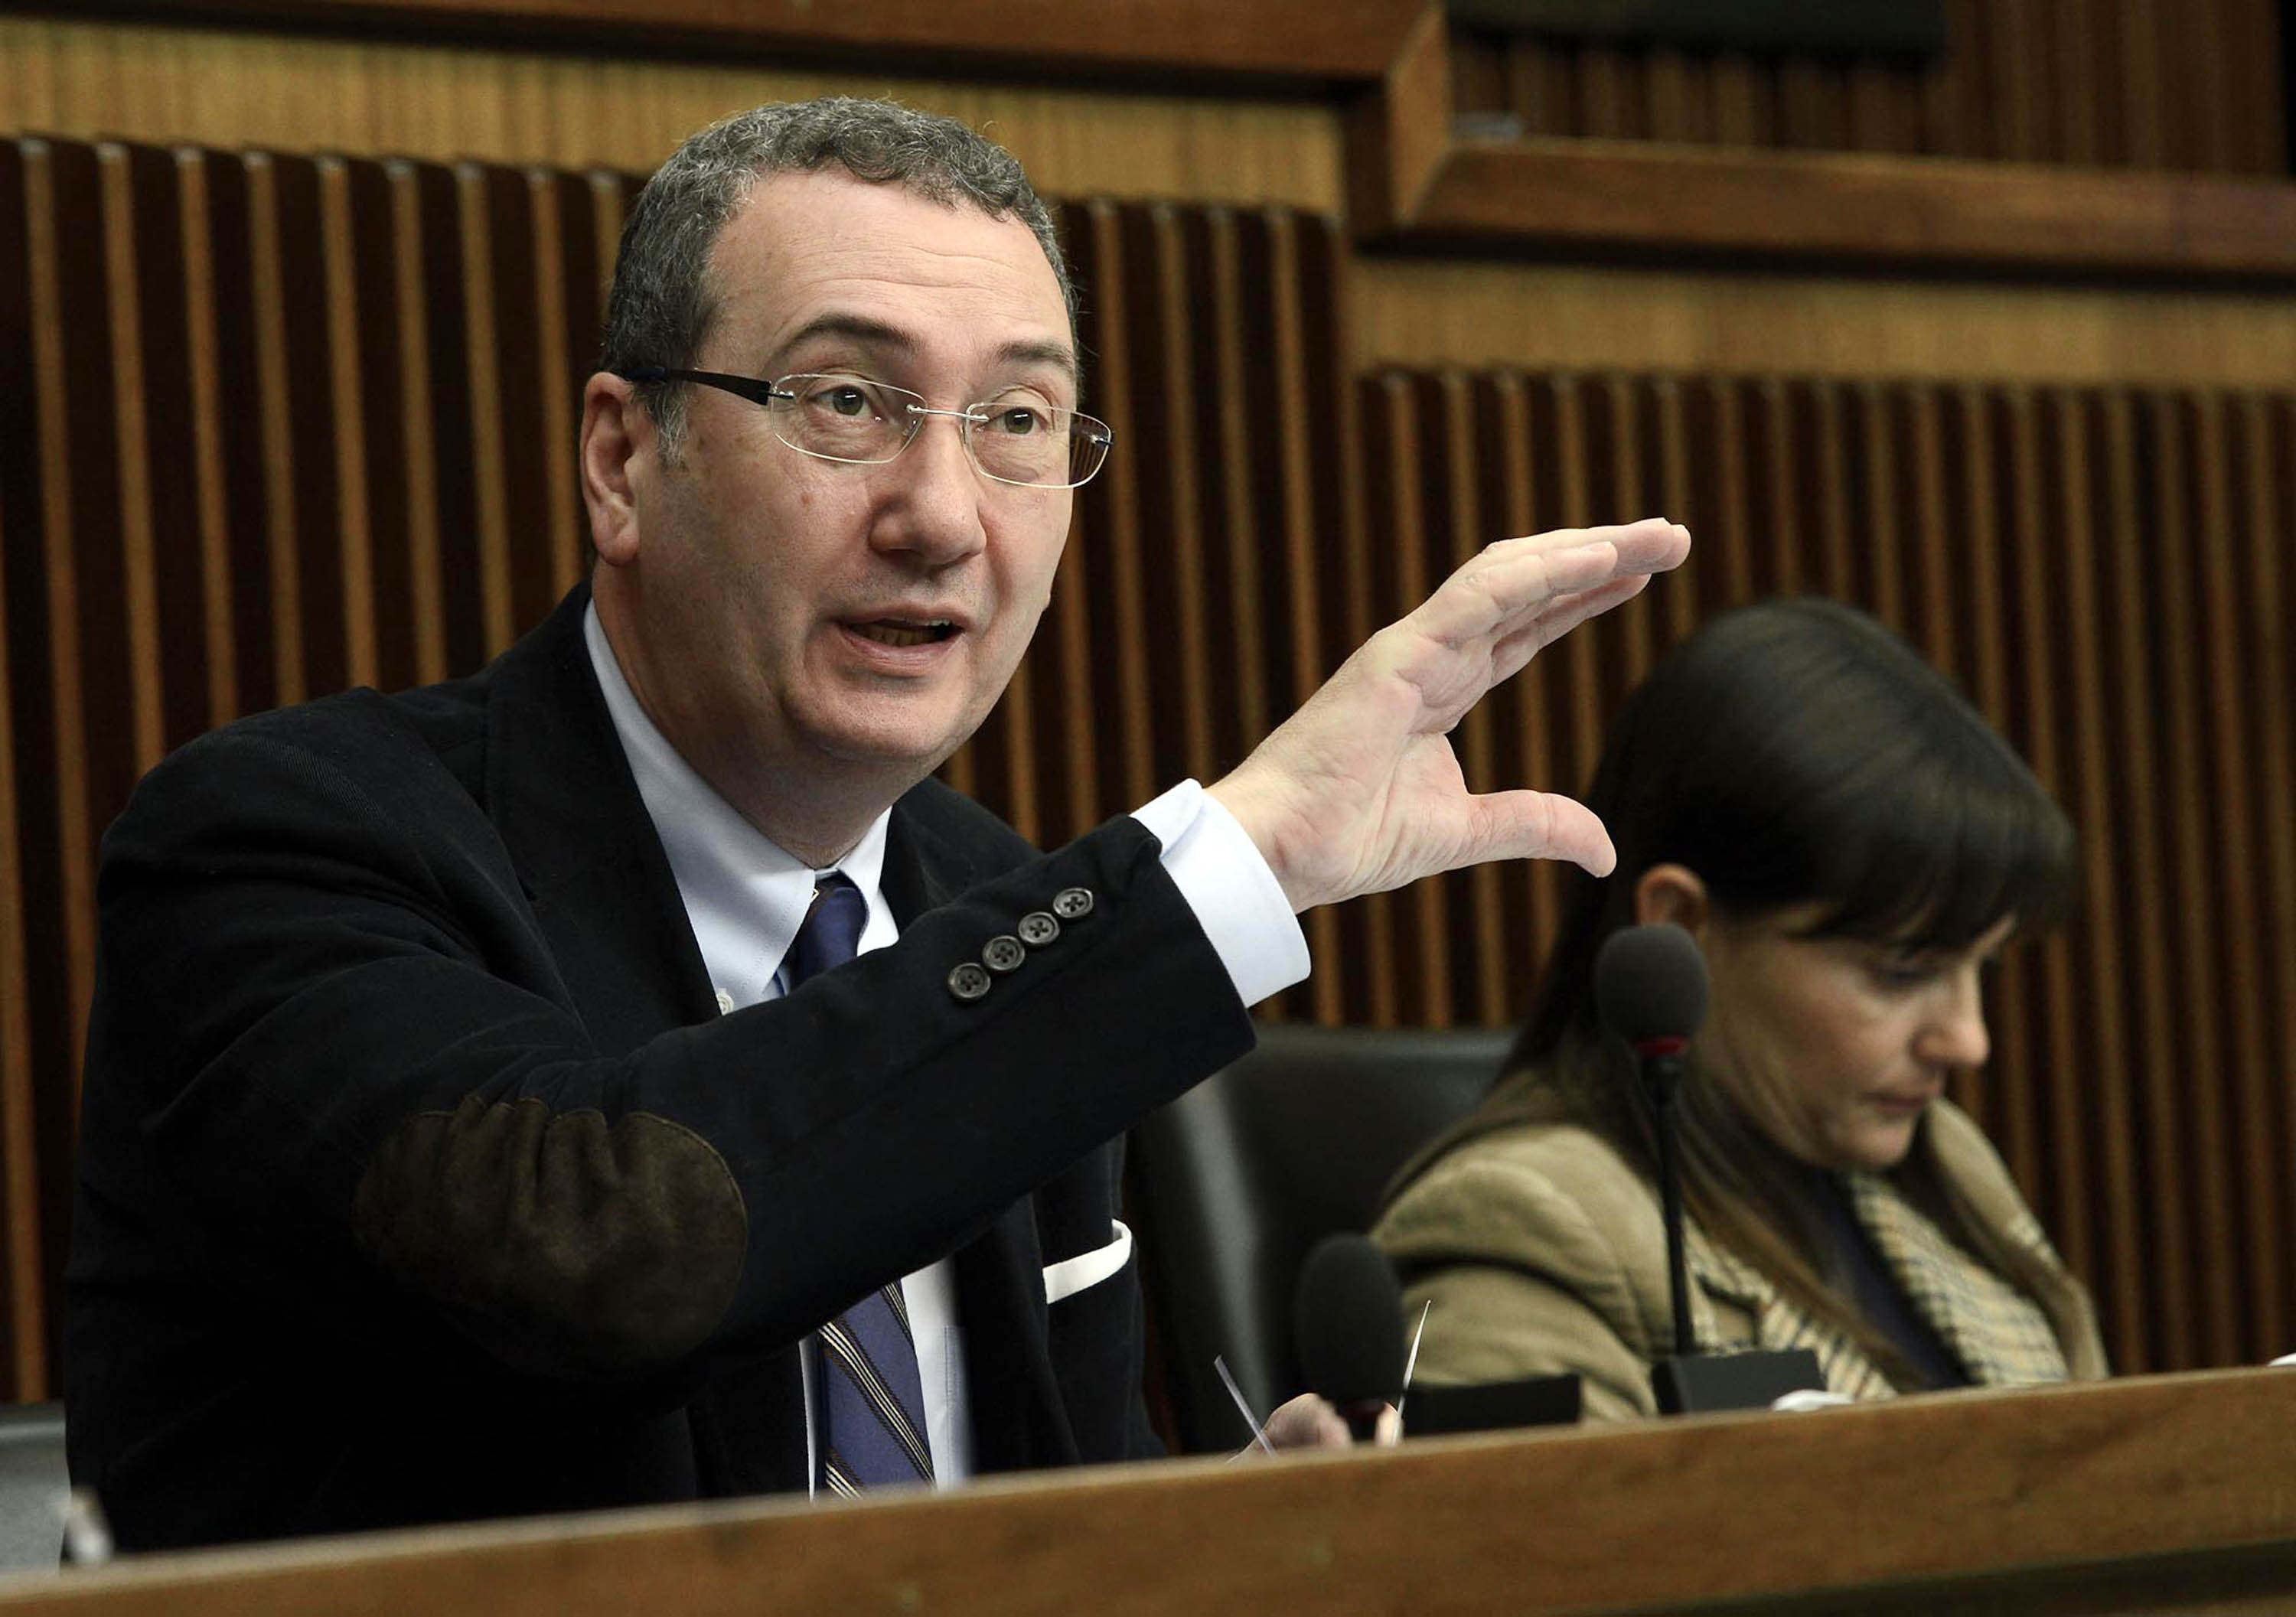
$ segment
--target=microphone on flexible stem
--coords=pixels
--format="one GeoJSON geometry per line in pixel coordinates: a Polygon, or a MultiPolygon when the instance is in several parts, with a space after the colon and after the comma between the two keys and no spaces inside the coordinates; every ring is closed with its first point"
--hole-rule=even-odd
{"type": "Polygon", "coordinates": [[[1666,923],[1624,928],[1606,940],[1595,958],[1595,991],[1599,1017],[1633,1052],[1651,1104],[1658,1147],[1661,1203],[1667,1242],[1675,1355],[1652,1367],[1652,1388],[1662,1413],[1767,1407],[1786,1391],[1824,1386],[1815,1354],[1810,1350],[1705,1354],[1697,1347],[1690,1314],[1677,1132],[1674,1111],[1686,1046],[1703,1021],[1708,996],[1708,974],[1694,940],[1678,925],[1666,923]]]}
{"type": "Polygon", "coordinates": [[[1295,1343],[1308,1387],[1333,1404],[1357,1441],[1373,1438],[1382,1407],[1397,1403],[1403,1391],[1406,1335],[1399,1285],[1386,1255],[1365,1235],[1336,1233],[1323,1239],[1308,1253],[1297,1281],[1293,1313],[1295,1343]]]}

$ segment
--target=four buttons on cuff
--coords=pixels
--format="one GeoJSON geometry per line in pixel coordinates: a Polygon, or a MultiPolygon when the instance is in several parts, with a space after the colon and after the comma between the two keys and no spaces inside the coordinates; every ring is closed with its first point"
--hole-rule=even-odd
{"type": "Polygon", "coordinates": [[[996,976],[1016,973],[1026,962],[1029,949],[1047,947],[1061,936],[1063,922],[1072,923],[1092,914],[1095,901],[1093,893],[1086,888],[1073,887],[1061,891],[1051,901],[1050,911],[1029,912],[1015,923],[1015,933],[993,936],[983,947],[980,962],[966,961],[956,965],[947,975],[947,985],[953,997],[961,1003],[974,1003],[988,996],[996,976]]]}

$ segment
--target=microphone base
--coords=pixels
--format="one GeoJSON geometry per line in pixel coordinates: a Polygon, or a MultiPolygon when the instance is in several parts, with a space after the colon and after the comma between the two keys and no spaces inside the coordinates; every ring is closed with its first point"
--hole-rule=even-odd
{"type": "Polygon", "coordinates": [[[1824,1390],[1824,1381],[1814,1350],[1800,1349],[1685,1356],[1659,1361],[1652,1369],[1652,1383],[1660,1413],[1673,1415],[1770,1408],[1776,1399],[1792,1391],[1824,1390]]]}
{"type": "Polygon", "coordinates": [[[1335,1405],[1336,1409],[1347,1424],[1352,1439],[1359,1444],[1375,1440],[1379,1418],[1389,1406],[1386,1400],[1370,1399],[1335,1405]]]}

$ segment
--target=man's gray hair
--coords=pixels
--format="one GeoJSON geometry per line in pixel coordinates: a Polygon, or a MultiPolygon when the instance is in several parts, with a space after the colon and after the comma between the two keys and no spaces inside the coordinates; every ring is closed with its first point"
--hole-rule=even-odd
{"type": "MultiPolygon", "coordinates": [[[[955,120],[882,101],[834,97],[766,106],[725,119],[688,137],[647,182],[625,225],[608,304],[600,369],[619,374],[644,366],[692,369],[717,310],[707,276],[709,252],[721,232],[764,175],[816,171],[834,162],[863,182],[896,185],[949,208],[971,205],[996,219],[1016,218],[1034,233],[1055,275],[1074,331],[1076,295],[1049,212],[1012,154],[955,120]]],[[[676,456],[688,390],[677,382],[641,384],[638,396],[655,420],[665,455],[676,456]]]]}

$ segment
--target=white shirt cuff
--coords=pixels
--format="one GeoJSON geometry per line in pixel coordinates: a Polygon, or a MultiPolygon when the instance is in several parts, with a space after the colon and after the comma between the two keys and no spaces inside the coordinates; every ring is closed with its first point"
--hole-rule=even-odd
{"type": "Polygon", "coordinates": [[[1270,867],[1258,849],[1228,811],[1194,780],[1185,780],[1135,812],[1135,816],[1161,843],[1161,862],[1206,932],[1246,1007],[1306,979],[1311,964],[1303,932],[1270,867]]]}

